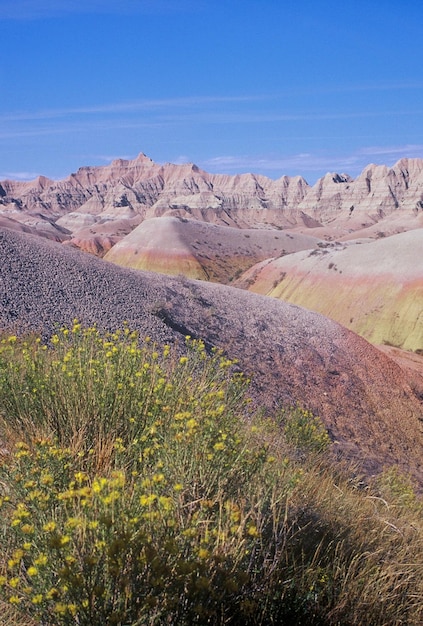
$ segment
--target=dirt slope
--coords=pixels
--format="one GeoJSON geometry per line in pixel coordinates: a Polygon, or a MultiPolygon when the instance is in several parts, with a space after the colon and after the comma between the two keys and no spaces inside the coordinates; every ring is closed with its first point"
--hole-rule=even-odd
{"type": "Polygon", "coordinates": [[[303,252],[268,261],[250,269],[240,280],[238,284],[258,293],[270,295],[317,311],[334,319],[376,344],[388,344],[414,351],[423,350],[423,228],[366,243],[330,245],[318,248],[310,252],[303,252]]]}
{"type": "Polygon", "coordinates": [[[229,287],[122,268],[44,239],[4,229],[0,231],[0,327],[14,330],[33,329],[49,335],[57,325],[68,324],[75,316],[87,325],[97,321],[102,327],[114,329],[126,320],[143,335],[149,334],[158,343],[178,341],[187,334],[205,339],[208,346],[223,347],[229,356],[238,358],[243,371],[254,376],[251,392],[257,402],[272,408],[298,402],[321,416],[336,442],[335,450],[344,457],[356,459],[368,472],[380,469],[384,463],[397,463],[410,469],[423,484],[421,465],[423,450],[422,406],[409,387],[399,366],[364,340],[323,316],[289,304],[229,287]]]}
{"type": "Polygon", "coordinates": [[[105,255],[105,259],[126,267],[162,272],[168,274],[182,274],[190,278],[209,280],[226,284],[256,263],[271,256],[285,255],[300,250],[315,248],[320,240],[310,235],[270,229],[243,229],[172,217],[162,217],[145,220],[127,236],[118,243],[105,255]]]}

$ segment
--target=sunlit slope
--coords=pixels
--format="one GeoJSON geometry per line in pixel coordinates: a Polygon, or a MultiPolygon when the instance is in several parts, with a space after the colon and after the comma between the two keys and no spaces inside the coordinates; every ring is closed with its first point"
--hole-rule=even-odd
{"type": "Polygon", "coordinates": [[[190,278],[209,280],[226,284],[238,277],[251,266],[264,259],[307,249],[312,249],[321,241],[310,235],[270,229],[238,228],[173,217],[166,216],[159,218],[147,219],[111,249],[103,258],[122,266],[176,275],[181,274],[190,278]]]}
{"type": "Polygon", "coordinates": [[[282,407],[299,405],[310,410],[322,419],[334,443],[334,451],[339,458],[355,460],[365,472],[372,473],[387,465],[396,464],[411,472],[423,486],[423,407],[409,380],[399,366],[369,343],[341,325],[319,314],[288,303],[219,284],[124,268],[40,237],[0,228],[0,329],[13,332],[35,331],[48,338],[76,318],[84,325],[112,331],[126,323],[143,337],[147,336],[159,347],[169,345],[186,352],[185,337],[202,338],[211,353],[214,347],[224,349],[228,358],[237,360],[239,369],[252,379],[249,390],[254,404],[274,412],[282,407]]]}
{"type": "Polygon", "coordinates": [[[265,294],[309,308],[332,318],[376,344],[389,344],[409,350],[423,350],[423,228],[367,243],[352,243],[348,246],[335,244],[308,252],[301,252],[257,265],[244,275],[241,285],[257,293],[265,294]]]}

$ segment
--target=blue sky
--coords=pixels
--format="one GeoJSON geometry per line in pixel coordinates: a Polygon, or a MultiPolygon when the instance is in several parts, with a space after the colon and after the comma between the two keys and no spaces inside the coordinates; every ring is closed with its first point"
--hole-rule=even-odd
{"type": "Polygon", "coordinates": [[[303,175],[310,184],[329,171],[346,172],[355,177],[368,163],[394,164],[401,157],[423,157],[423,2],[419,0],[344,0],[194,0],[0,0],[0,178],[30,179],[39,174],[61,179],[83,165],[103,165],[118,157],[133,158],[141,151],[157,162],[193,162],[210,172],[227,173],[255,172],[275,178],[284,175],[303,175]]]}

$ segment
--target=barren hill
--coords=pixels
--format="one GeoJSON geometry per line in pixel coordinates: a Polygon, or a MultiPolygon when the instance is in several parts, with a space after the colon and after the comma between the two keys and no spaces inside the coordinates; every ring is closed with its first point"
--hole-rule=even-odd
{"type": "Polygon", "coordinates": [[[207,347],[216,346],[223,348],[230,357],[238,358],[241,369],[253,376],[252,393],[256,402],[272,408],[299,403],[321,416],[334,440],[336,454],[356,460],[367,472],[377,471],[386,463],[398,463],[405,469],[410,469],[423,486],[423,408],[408,384],[401,370],[392,360],[350,331],[320,315],[287,303],[221,285],[123,268],[50,241],[7,229],[0,229],[0,328],[16,330],[32,329],[48,335],[59,325],[68,324],[75,316],[85,324],[96,322],[103,328],[115,329],[126,320],[143,335],[149,334],[157,343],[177,342],[187,334],[205,339],[207,347]]]}
{"type": "Polygon", "coordinates": [[[83,167],[62,181],[53,181],[41,176],[33,182],[3,181],[0,185],[0,225],[17,231],[32,232],[108,259],[119,265],[228,283],[259,262],[266,264],[266,268],[253,268],[239,285],[290,300],[330,316],[376,343],[388,343],[414,350],[422,350],[421,317],[423,313],[421,234],[423,230],[423,159],[403,159],[391,168],[369,164],[355,180],[346,174],[328,173],[311,188],[303,178],[283,176],[277,180],[251,174],[232,176],[210,174],[193,165],[159,165],[141,153],[132,161],[119,159],[104,167],[83,167]],[[362,242],[344,250],[335,243],[362,242]],[[404,275],[399,272],[405,258],[409,260],[404,275]],[[389,258],[396,267],[386,272],[389,258]],[[397,236],[414,230],[416,235],[397,236]]]}
{"type": "Polygon", "coordinates": [[[310,235],[269,229],[242,229],[173,217],[146,219],[126,237],[114,246],[103,258],[123,266],[172,274],[182,274],[188,277],[214,281],[226,284],[230,282],[253,264],[269,257],[287,254],[300,250],[316,248],[320,240],[310,235]]]}
{"type": "Polygon", "coordinates": [[[254,292],[273,296],[315,310],[336,320],[376,344],[387,344],[405,349],[423,352],[423,228],[366,243],[334,244],[263,262],[247,271],[238,284],[254,292]]]}

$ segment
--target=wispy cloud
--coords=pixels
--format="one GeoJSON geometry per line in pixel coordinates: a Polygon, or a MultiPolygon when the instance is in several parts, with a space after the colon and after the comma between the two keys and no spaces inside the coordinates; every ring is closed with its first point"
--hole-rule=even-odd
{"type": "Polygon", "coordinates": [[[281,176],[287,171],[291,172],[296,169],[299,175],[303,172],[318,171],[333,171],[336,169],[354,165],[357,157],[353,156],[338,158],[331,157],[310,153],[299,153],[282,156],[221,156],[215,157],[201,162],[201,166],[212,171],[216,172],[220,171],[224,173],[237,172],[278,172],[281,176]]]}
{"type": "Polygon", "coordinates": [[[116,154],[114,155],[92,155],[92,158],[96,160],[104,161],[106,163],[110,163],[113,161],[120,159],[126,160],[130,160],[134,158],[134,156],[133,155],[123,154],[116,154]]]}
{"type": "Polygon", "coordinates": [[[286,174],[312,176],[317,172],[320,176],[327,172],[347,173],[354,176],[361,172],[370,162],[379,161],[383,158],[381,163],[391,166],[401,158],[423,158],[423,145],[402,145],[386,147],[382,146],[364,147],[348,154],[333,156],[325,154],[308,152],[281,156],[274,155],[256,156],[242,155],[238,156],[224,155],[202,160],[198,164],[203,168],[212,172],[229,174],[246,172],[259,173],[274,173],[280,176],[286,174]]]}
{"type": "Polygon", "coordinates": [[[80,115],[89,115],[112,114],[147,112],[160,112],[164,110],[203,108],[208,105],[255,102],[266,99],[268,97],[255,95],[247,96],[215,96],[192,96],[181,98],[149,99],[126,102],[119,102],[85,106],[51,109],[46,109],[35,111],[21,111],[6,113],[0,115],[0,122],[26,121],[45,120],[70,117],[80,115]]]}
{"type": "Polygon", "coordinates": [[[39,172],[29,172],[22,171],[18,172],[0,172],[0,180],[11,179],[9,180],[28,181],[33,180],[39,176],[39,172]]]}
{"type": "Polygon", "coordinates": [[[106,124],[108,128],[135,128],[189,124],[190,126],[205,124],[209,125],[276,124],[303,122],[323,122],[406,117],[414,115],[422,115],[423,111],[409,108],[401,110],[355,110],[347,111],[334,107],[333,110],[317,111],[307,107],[302,110],[289,110],[285,101],[279,94],[248,94],[246,95],[217,95],[177,97],[123,101],[49,109],[12,111],[0,113],[0,136],[40,135],[73,132],[95,125],[100,129],[106,124]]]}
{"type": "Polygon", "coordinates": [[[2,0],[1,6],[0,19],[28,20],[41,19],[52,17],[58,17],[75,14],[122,14],[159,13],[163,12],[172,13],[190,10],[198,10],[204,2],[191,0],[136,0],[10,0],[2,0]]]}
{"type": "Polygon", "coordinates": [[[423,89],[423,81],[419,80],[413,81],[377,82],[377,81],[358,83],[350,83],[324,84],[319,86],[296,88],[290,88],[283,90],[280,94],[301,96],[331,94],[354,93],[364,92],[387,91],[395,91],[418,90],[423,89]]]}
{"type": "Polygon", "coordinates": [[[389,146],[373,146],[362,148],[359,153],[364,155],[383,156],[388,156],[394,158],[396,157],[400,158],[405,155],[410,156],[415,156],[419,158],[423,157],[423,144],[403,144],[405,145],[389,146]]]}

